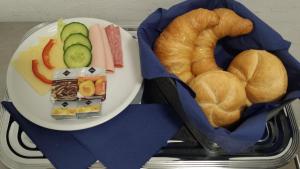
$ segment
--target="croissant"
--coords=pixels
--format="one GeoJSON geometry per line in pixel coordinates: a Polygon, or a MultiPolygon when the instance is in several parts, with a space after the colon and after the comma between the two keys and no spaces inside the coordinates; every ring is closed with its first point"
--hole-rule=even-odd
{"type": "Polygon", "coordinates": [[[158,37],[154,45],[154,51],[158,57],[160,61],[166,68],[169,72],[174,74],[178,76],[183,82],[189,82],[193,77],[191,70],[191,64],[192,54],[194,51],[194,45],[195,41],[200,33],[205,29],[211,27],[219,23],[219,18],[215,12],[205,9],[200,8],[200,9],[193,10],[178,17],[173,20],[158,37]]]}
{"type": "Polygon", "coordinates": [[[285,94],[287,90],[288,83],[288,79],[286,70],[281,60],[274,55],[266,51],[262,50],[247,50],[237,55],[230,64],[228,71],[232,73],[242,80],[246,88],[246,93],[250,103],[260,103],[269,102],[277,100],[285,94]]]}
{"type": "Polygon", "coordinates": [[[215,26],[207,29],[200,33],[195,42],[195,48],[193,53],[192,62],[192,74],[197,75],[205,72],[211,70],[219,69],[215,61],[214,53],[214,49],[218,40],[226,36],[234,37],[246,34],[252,31],[253,25],[251,21],[243,18],[239,16],[233,11],[229,9],[224,8],[220,8],[213,11],[220,17],[219,23],[215,26]]]}
{"type": "Polygon", "coordinates": [[[231,73],[219,70],[212,71],[206,72],[194,78],[189,84],[189,85],[193,90],[196,94],[196,100],[199,105],[202,109],[208,120],[213,127],[225,127],[232,124],[240,119],[240,114],[243,109],[246,105],[247,99],[244,86],[240,80],[235,76],[231,73]]]}

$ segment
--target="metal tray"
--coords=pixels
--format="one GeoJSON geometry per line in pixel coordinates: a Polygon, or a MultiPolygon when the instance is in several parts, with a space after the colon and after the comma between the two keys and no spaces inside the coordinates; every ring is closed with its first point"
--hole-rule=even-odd
{"type": "MultiPolygon", "coordinates": [[[[279,111],[274,113],[266,125],[266,130],[263,138],[253,147],[246,153],[236,155],[232,156],[222,152],[216,144],[204,138],[196,138],[188,126],[181,128],[173,139],[168,141],[168,145],[165,147],[148,161],[143,168],[159,169],[182,168],[201,168],[199,167],[209,168],[276,168],[284,165],[294,158],[299,142],[299,136],[298,129],[291,106],[288,103],[284,108],[279,111]]],[[[51,164],[31,141],[19,126],[0,105],[0,160],[6,165],[11,168],[20,169],[39,169],[54,168],[51,164]]],[[[160,85],[160,81],[149,81],[145,80],[144,87],[144,96],[141,102],[150,103],[169,103],[165,96],[161,92],[160,85]]],[[[41,27],[47,25],[47,23],[42,23],[29,31],[25,34],[24,39],[41,27]]],[[[124,28],[131,32],[133,36],[136,36],[136,26],[124,26],[124,28]]],[[[89,168],[103,168],[100,162],[97,162],[89,168]]],[[[135,100],[137,104],[140,100],[139,95],[135,100]]],[[[7,96],[4,100],[10,100],[7,96]]]]}
{"type": "MultiPolygon", "coordinates": [[[[220,149],[218,145],[208,140],[204,137],[200,138],[200,142],[192,132],[186,125],[180,130],[174,138],[175,141],[170,142],[167,147],[165,147],[155,156],[160,158],[171,157],[170,159],[162,160],[156,166],[160,165],[160,168],[185,167],[215,167],[238,168],[276,168],[284,165],[290,161],[294,156],[298,148],[299,140],[299,134],[297,124],[290,103],[287,103],[284,107],[274,112],[270,113],[269,119],[266,125],[266,129],[263,137],[253,146],[247,152],[235,155],[231,155],[227,154],[220,149]]],[[[175,96],[176,91],[172,84],[166,84],[171,81],[167,79],[155,79],[153,80],[146,80],[144,84],[144,93],[143,102],[148,103],[162,103],[169,104],[171,98],[176,101],[175,96]],[[161,89],[162,89],[161,85],[166,85],[165,90],[168,90],[167,94],[171,93],[172,97],[168,98],[162,93],[161,89]]]]}

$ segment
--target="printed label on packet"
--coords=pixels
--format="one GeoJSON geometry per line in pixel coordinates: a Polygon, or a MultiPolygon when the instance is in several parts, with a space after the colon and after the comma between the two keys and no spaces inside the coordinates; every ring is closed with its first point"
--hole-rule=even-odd
{"type": "Polygon", "coordinates": [[[87,118],[91,117],[100,116],[102,105],[101,106],[101,101],[100,99],[96,99],[94,100],[81,100],[77,102],[77,112],[76,114],[77,118],[81,119],[83,118],[87,118]]]}
{"type": "Polygon", "coordinates": [[[52,110],[52,114],[51,115],[53,118],[58,120],[63,119],[71,119],[76,118],[77,108],[77,103],[72,101],[56,101],[53,106],[52,110]]]}

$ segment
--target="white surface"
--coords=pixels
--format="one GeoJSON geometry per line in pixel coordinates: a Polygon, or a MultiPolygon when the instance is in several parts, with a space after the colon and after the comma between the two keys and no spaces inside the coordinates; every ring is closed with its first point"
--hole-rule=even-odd
{"type": "Polygon", "coordinates": [[[0,21],[44,21],[55,20],[61,17],[67,18],[76,17],[82,17],[80,16],[89,17],[100,18],[111,21],[115,23],[123,22],[124,23],[136,23],[140,21],[151,12],[158,7],[168,7],[180,1],[181,0],[86,0],[52,0],[48,1],[42,0],[28,0],[24,1],[16,0],[0,0],[0,21]]]}
{"type": "Polygon", "coordinates": [[[30,148],[36,148],[36,146],[32,141],[27,135],[27,133],[26,135],[24,131],[21,135],[21,139],[26,146],[30,148]]]}
{"type": "Polygon", "coordinates": [[[244,0],[239,1],[243,4],[259,17],[261,19],[282,35],[284,38],[292,43],[290,50],[290,53],[300,61],[300,0],[244,0]]]}
{"type": "Polygon", "coordinates": [[[13,122],[11,127],[11,131],[10,129],[9,132],[8,138],[10,141],[12,148],[18,153],[24,155],[28,157],[42,156],[44,155],[40,152],[34,151],[30,151],[25,149],[20,145],[16,139],[17,138],[18,138],[19,124],[18,126],[17,122],[13,122]]]}
{"type": "MultiPolygon", "coordinates": [[[[17,169],[48,169],[53,168],[49,160],[45,159],[30,159],[22,158],[13,153],[9,147],[6,138],[6,132],[7,130],[10,117],[8,112],[4,111],[0,113],[1,116],[0,127],[0,169],[7,169],[2,164],[2,163],[9,167],[7,168],[17,169]],[[43,166],[45,167],[34,168],[31,166],[43,166]]],[[[27,152],[29,156],[30,155],[27,150],[26,150],[19,146],[19,144],[16,136],[9,136],[9,143],[13,143],[14,149],[18,152],[22,154],[22,153],[27,152]]],[[[18,124],[14,122],[12,126],[10,128],[11,130],[18,131],[19,126],[18,124]]],[[[41,155],[41,151],[31,151],[35,153],[32,153],[37,155],[41,155]]],[[[18,132],[9,132],[9,135],[13,135],[18,132]]]]}
{"type": "MultiPolygon", "coordinates": [[[[44,127],[47,128],[59,130],[78,130],[88,128],[105,122],[114,117],[118,114],[130,104],[140,89],[142,81],[137,42],[129,33],[120,28],[121,32],[123,53],[124,67],[116,70],[113,74],[107,74],[107,96],[102,106],[102,112],[100,117],[86,119],[62,120],[56,120],[51,117],[51,111],[53,104],[50,100],[50,92],[44,96],[39,96],[31,87],[16,71],[10,62],[7,74],[7,82],[8,94],[16,107],[22,115],[32,122],[44,127]]],[[[32,45],[38,42],[38,37],[54,35],[57,29],[57,23],[52,23],[34,33],[23,42],[18,48],[12,57],[11,61],[19,57],[19,52],[23,51],[32,45]]],[[[83,23],[89,27],[93,24],[97,23],[103,26],[106,26],[112,23],[103,20],[88,18],[75,18],[66,20],[64,21],[67,23],[75,21],[83,23]]]]}

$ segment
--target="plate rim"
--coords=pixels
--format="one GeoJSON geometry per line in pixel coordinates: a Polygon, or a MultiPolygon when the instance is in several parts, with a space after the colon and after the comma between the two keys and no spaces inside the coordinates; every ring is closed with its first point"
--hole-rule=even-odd
{"type": "MultiPolygon", "coordinates": [[[[62,128],[62,125],[53,124],[49,123],[49,122],[45,124],[44,121],[40,120],[40,118],[36,118],[33,116],[28,115],[28,113],[22,113],[19,110],[22,106],[14,104],[15,107],[24,118],[37,125],[44,128],[61,131],[74,131],[86,129],[100,125],[112,119],[121,113],[134,99],[137,95],[142,86],[143,80],[142,75],[141,75],[135,86],[132,89],[132,91],[125,101],[117,108],[111,113],[108,113],[97,120],[95,120],[88,122],[80,124],[76,124],[76,127],[72,126],[72,127],[69,126],[62,128]]],[[[57,21],[53,21],[55,22],[50,22],[43,27],[36,30],[30,35],[24,39],[19,44],[12,55],[11,56],[8,67],[6,73],[6,85],[7,93],[12,103],[16,102],[15,96],[13,94],[11,86],[11,82],[10,78],[9,73],[12,73],[13,69],[12,62],[14,57],[23,43],[25,41],[32,36],[32,34],[48,26],[52,25],[57,24],[57,21]]],[[[117,25],[117,24],[108,21],[103,19],[87,17],[75,17],[73,18],[66,18],[62,20],[68,22],[69,22],[73,20],[93,20],[103,22],[108,22],[106,23],[117,25]]],[[[125,30],[120,26],[118,25],[122,31],[131,36],[129,32],[125,30]]],[[[70,119],[73,120],[78,120],[76,119],[70,119]]],[[[99,117],[94,117],[97,118],[99,117]]]]}

